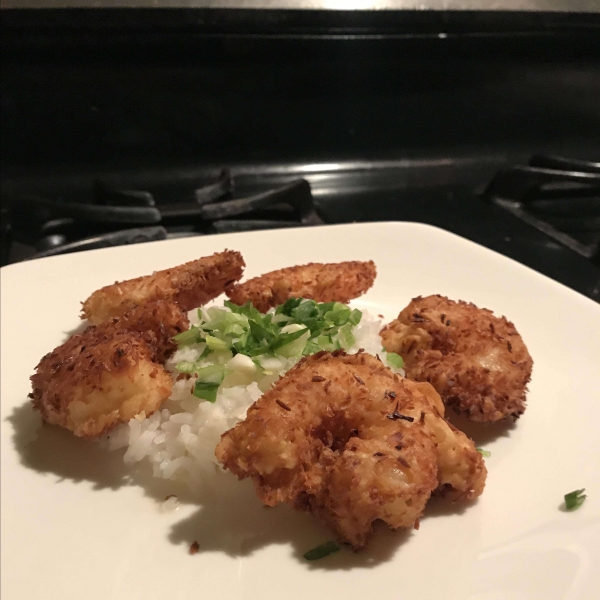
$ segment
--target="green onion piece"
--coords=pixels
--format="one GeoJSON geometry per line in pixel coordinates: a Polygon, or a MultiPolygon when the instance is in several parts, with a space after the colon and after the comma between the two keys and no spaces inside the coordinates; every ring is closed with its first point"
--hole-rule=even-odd
{"type": "Polygon", "coordinates": [[[193,395],[198,398],[206,400],[212,403],[216,401],[217,392],[220,384],[216,383],[213,383],[197,381],[194,387],[193,395]]]}
{"type": "Polygon", "coordinates": [[[291,322],[292,318],[288,316],[281,313],[276,313],[273,315],[269,315],[272,316],[271,321],[271,323],[279,325],[280,324],[283,326],[291,322]]]}
{"type": "Polygon", "coordinates": [[[194,362],[186,361],[181,361],[176,365],[176,369],[180,372],[185,373],[191,373],[193,372],[195,368],[195,364],[194,362]]]}
{"type": "Polygon", "coordinates": [[[246,331],[243,326],[237,323],[233,323],[228,325],[223,328],[223,335],[229,335],[238,337],[243,335],[246,331]]]}
{"type": "Polygon", "coordinates": [[[291,343],[306,334],[308,330],[306,327],[297,331],[288,333],[283,333],[278,336],[270,345],[270,350],[276,350],[291,343]]]}
{"type": "Polygon", "coordinates": [[[275,335],[260,323],[254,320],[249,321],[250,330],[255,339],[260,342],[264,340],[269,343],[275,339],[275,335]]]}
{"type": "Polygon", "coordinates": [[[289,298],[285,303],[276,309],[276,313],[280,313],[288,316],[292,316],[292,311],[299,306],[302,301],[302,298],[289,298]]]}
{"type": "Polygon", "coordinates": [[[246,316],[249,320],[252,319],[262,319],[262,315],[253,305],[250,301],[245,304],[241,306],[237,305],[232,302],[227,300],[223,303],[227,307],[234,313],[246,316]]]}
{"type": "Polygon", "coordinates": [[[173,339],[178,345],[189,345],[200,341],[200,331],[197,327],[193,326],[189,329],[174,336],[173,339]]]}
{"type": "Polygon", "coordinates": [[[339,326],[345,325],[348,321],[351,313],[350,308],[340,303],[335,303],[332,310],[326,312],[323,316],[324,320],[330,322],[334,325],[339,326]]]}
{"type": "Polygon", "coordinates": [[[355,309],[351,311],[348,321],[353,325],[358,325],[360,322],[362,318],[362,313],[359,309],[355,309]]]}
{"type": "Polygon", "coordinates": [[[352,327],[353,327],[350,323],[346,323],[346,324],[339,328],[339,339],[342,345],[345,349],[349,349],[352,345],[353,346],[356,340],[352,332],[352,327]]]}
{"type": "Polygon", "coordinates": [[[305,559],[311,561],[320,559],[340,550],[340,546],[336,542],[332,541],[328,541],[306,552],[303,556],[305,559]]]}
{"type": "Polygon", "coordinates": [[[216,337],[210,335],[206,335],[205,341],[208,347],[212,350],[225,350],[229,349],[230,345],[226,342],[216,337]]]}
{"type": "Polygon", "coordinates": [[[198,358],[198,360],[202,359],[206,357],[212,352],[211,348],[207,345],[202,352],[198,358]]]}
{"type": "Polygon", "coordinates": [[[302,300],[298,305],[292,312],[292,317],[297,321],[302,322],[308,319],[313,318],[319,316],[319,311],[317,307],[317,303],[313,300],[302,300]]]}
{"type": "Polygon", "coordinates": [[[214,383],[220,385],[224,379],[225,373],[225,367],[221,364],[217,364],[215,365],[211,365],[203,368],[195,369],[198,376],[198,381],[206,383],[214,383]]]}
{"type": "Polygon", "coordinates": [[[303,351],[303,355],[310,355],[320,351],[321,349],[319,345],[314,342],[309,340],[306,345],[303,351]]]}
{"type": "Polygon", "coordinates": [[[331,335],[320,335],[315,340],[318,345],[320,350],[324,350],[332,352],[337,348],[332,339],[331,335]]]}
{"type": "Polygon", "coordinates": [[[386,352],[386,358],[387,362],[394,367],[399,369],[404,367],[404,363],[403,359],[399,354],[391,352],[386,352]]]}
{"type": "Polygon", "coordinates": [[[570,511],[574,510],[578,508],[582,505],[584,501],[588,496],[584,494],[585,488],[583,488],[569,493],[564,495],[565,505],[566,509],[570,511]]]}
{"type": "Polygon", "coordinates": [[[491,456],[491,452],[489,451],[487,451],[481,448],[477,448],[477,451],[485,458],[487,458],[491,456]]]}

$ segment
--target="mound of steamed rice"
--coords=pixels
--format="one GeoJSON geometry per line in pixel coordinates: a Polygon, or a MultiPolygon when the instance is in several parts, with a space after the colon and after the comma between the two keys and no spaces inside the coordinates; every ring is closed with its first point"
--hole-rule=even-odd
{"type": "MultiPolygon", "coordinates": [[[[218,391],[216,401],[212,403],[193,396],[193,380],[183,378],[175,380],[172,394],[161,410],[148,417],[142,414],[116,429],[109,435],[109,446],[111,450],[126,448],[124,459],[126,464],[134,464],[143,461],[150,461],[154,476],[166,479],[186,480],[193,489],[203,484],[219,467],[215,457],[215,449],[223,433],[245,418],[248,408],[282,375],[295,365],[299,358],[277,358],[269,361],[267,373],[260,379],[246,385],[221,386],[218,391]]],[[[354,353],[361,349],[373,355],[378,354],[385,360],[379,335],[382,325],[380,321],[364,309],[361,321],[353,330],[355,344],[346,351],[354,353]]],[[[174,367],[181,361],[195,361],[201,350],[193,344],[179,349],[166,365],[176,379],[178,373],[174,367]]],[[[190,313],[190,321],[197,320],[196,311],[190,313]]],[[[402,370],[389,365],[396,372],[403,374],[402,370]]]]}

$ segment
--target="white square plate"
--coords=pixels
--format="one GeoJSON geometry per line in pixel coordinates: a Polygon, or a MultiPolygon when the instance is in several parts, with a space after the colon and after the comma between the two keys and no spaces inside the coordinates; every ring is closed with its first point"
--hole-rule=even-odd
{"type": "Polygon", "coordinates": [[[26,599],[147,600],[171,599],[302,600],[428,599],[460,600],[593,599],[600,588],[600,305],[509,259],[439,229],[412,223],[369,223],[200,237],[85,252],[11,265],[1,270],[1,331],[2,600],[26,599]],[[112,454],[57,427],[43,426],[28,402],[29,378],[41,356],[62,342],[79,324],[80,301],[103,285],[172,266],[227,248],[241,251],[247,263],[246,278],[294,264],[374,259],[379,273],[374,287],[354,304],[391,319],[415,296],[437,293],[486,307],[513,320],[535,360],[527,411],[514,427],[468,428],[478,445],[491,451],[487,488],[478,502],[464,510],[438,501],[430,503],[419,531],[401,532],[378,530],[362,554],[343,551],[311,564],[301,554],[332,536],[309,517],[282,506],[267,511],[260,504],[248,482],[239,483],[230,475],[223,475],[199,503],[184,501],[178,512],[162,513],[158,506],[175,486],[127,471],[118,452],[112,454]],[[564,493],[585,486],[588,500],[573,513],[560,510],[564,493]],[[199,541],[200,551],[191,557],[187,550],[192,541],[199,541]]]}

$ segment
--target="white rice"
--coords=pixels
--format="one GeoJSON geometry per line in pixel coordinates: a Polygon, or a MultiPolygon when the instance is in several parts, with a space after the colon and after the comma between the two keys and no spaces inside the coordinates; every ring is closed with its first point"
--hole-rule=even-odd
{"type": "MultiPolygon", "coordinates": [[[[126,448],[124,459],[127,465],[149,460],[153,468],[154,476],[165,479],[184,480],[193,488],[203,485],[207,477],[213,477],[218,465],[214,452],[222,434],[245,418],[247,410],[280,376],[294,366],[298,358],[277,358],[262,364],[272,370],[259,381],[246,385],[220,386],[215,404],[193,396],[193,379],[181,379],[174,382],[172,395],[161,410],[146,418],[143,413],[110,433],[109,446],[111,450],[126,448]]],[[[354,353],[361,349],[373,355],[378,354],[386,362],[379,335],[382,325],[380,321],[364,309],[361,321],[353,330],[356,342],[347,352],[354,353]]],[[[166,368],[176,374],[175,366],[181,361],[196,361],[202,349],[200,345],[181,347],[166,364],[166,368]]],[[[197,322],[196,310],[190,313],[190,320],[197,322]]],[[[403,371],[389,366],[395,371],[403,375],[403,371]]]]}

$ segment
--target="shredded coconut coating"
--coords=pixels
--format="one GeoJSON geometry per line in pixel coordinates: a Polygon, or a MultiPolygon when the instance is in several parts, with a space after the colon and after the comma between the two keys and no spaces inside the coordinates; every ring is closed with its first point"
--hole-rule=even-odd
{"type": "Polygon", "coordinates": [[[239,252],[227,250],[215,254],[146,276],[120,282],[102,288],[96,291],[82,303],[82,318],[93,324],[98,324],[121,314],[131,307],[155,300],[161,299],[175,302],[186,312],[206,303],[223,293],[227,285],[240,279],[245,265],[243,258],[239,252]]]}
{"type": "Polygon", "coordinates": [[[482,458],[468,438],[448,425],[443,418],[443,404],[431,386],[404,380],[382,364],[378,358],[365,353],[350,355],[338,350],[332,354],[323,352],[305,358],[278,381],[274,388],[252,405],[245,420],[224,434],[216,450],[218,460],[241,479],[252,477],[259,498],[269,507],[283,501],[298,509],[312,512],[335,531],[340,540],[359,550],[368,541],[374,520],[382,520],[392,528],[411,527],[417,523],[431,494],[436,490],[453,494],[455,498],[474,498],[483,491],[486,473],[482,458]]]}
{"type": "Polygon", "coordinates": [[[372,287],[376,276],[376,268],[373,262],[352,261],[348,262],[322,264],[314,263],[277,270],[249,280],[243,283],[227,286],[226,293],[235,304],[242,305],[249,301],[261,312],[265,312],[293,297],[313,299],[318,302],[330,302],[335,301],[346,303],[362,295],[372,287]]]}
{"type": "Polygon", "coordinates": [[[495,317],[491,311],[463,301],[456,302],[435,294],[426,298],[416,297],[381,333],[382,342],[387,351],[399,353],[404,359],[406,374],[410,379],[430,382],[440,395],[447,406],[474,421],[493,422],[509,417],[517,418],[525,411],[527,385],[531,377],[533,361],[521,337],[513,324],[503,317],[495,317]]]}
{"type": "Polygon", "coordinates": [[[92,438],[107,432],[115,426],[140,414],[150,415],[171,395],[172,379],[161,363],[175,348],[171,337],[189,327],[187,316],[175,303],[158,300],[129,310],[121,317],[112,319],[98,326],[90,326],[81,334],[72,336],[63,344],[42,358],[31,378],[33,389],[31,396],[35,408],[40,411],[45,421],[65,427],[80,437],[92,438]]]}

